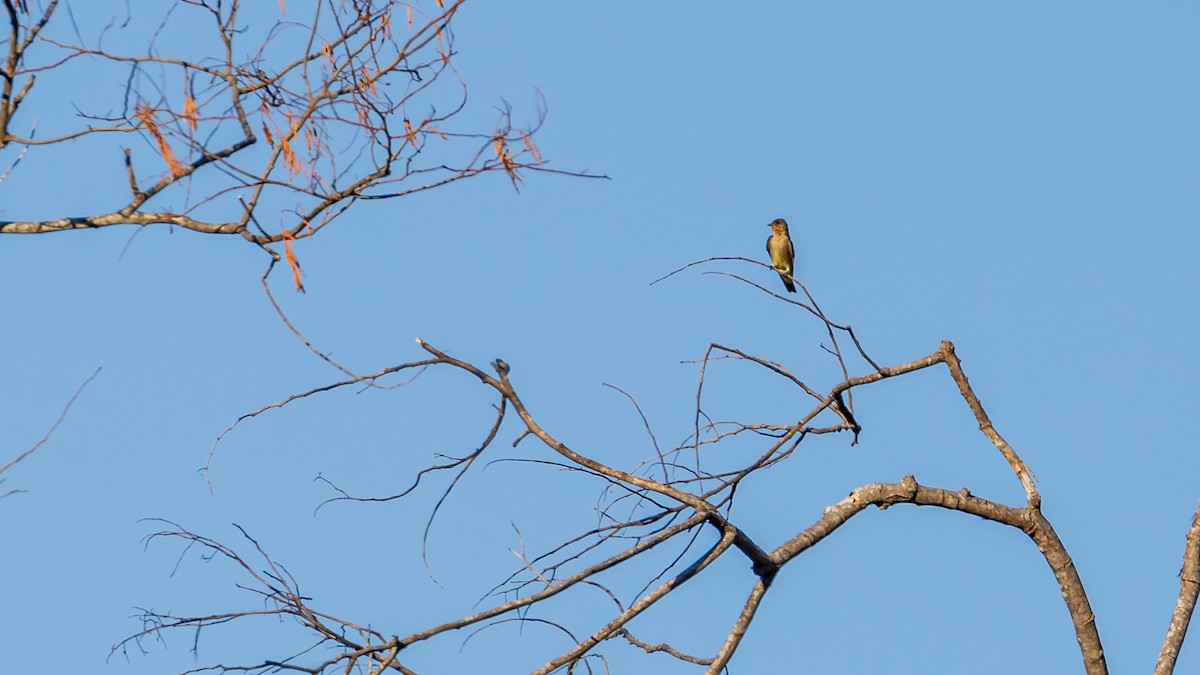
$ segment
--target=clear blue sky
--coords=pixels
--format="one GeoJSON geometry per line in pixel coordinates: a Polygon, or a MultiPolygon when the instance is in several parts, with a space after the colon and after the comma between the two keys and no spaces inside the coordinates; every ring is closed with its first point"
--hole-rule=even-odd
{"type": "MultiPolygon", "coordinates": [[[[762,257],[770,219],[787,217],[797,246],[797,274],[834,320],[852,323],[876,361],[891,365],[926,355],[950,338],[998,428],[1039,475],[1045,511],[1076,561],[1092,602],[1113,673],[1151,669],[1176,596],[1185,533],[1200,495],[1200,454],[1190,430],[1197,406],[1200,102],[1199,8],[1194,3],[811,3],[541,3],[468,3],[457,21],[458,66],[472,93],[466,120],[488,129],[503,96],[528,120],[540,87],[551,109],[540,146],[555,167],[607,173],[611,182],[530,175],[518,196],[501,174],[398,201],[363,204],[298,249],[309,293],[295,296],[280,275],[275,286],[295,322],[335,358],[362,372],[422,357],[414,336],[480,365],[502,356],[526,402],[546,427],[582,452],[626,469],[651,454],[640,420],[609,382],[635,394],[663,443],[676,443],[691,431],[697,358],[714,341],[777,360],[824,390],[836,375],[810,319],[733,280],[692,270],[651,287],[649,282],[686,263],[714,256],[762,257]]],[[[172,578],[179,546],[139,543],[161,516],[244,549],[232,522],[244,527],[293,572],[316,605],[399,635],[471,611],[474,602],[518,564],[509,547],[540,551],[593,522],[598,485],[539,465],[504,463],[475,467],[437,520],[428,550],[436,584],[422,570],[419,537],[441,481],[404,503],[313,508],[331,493],[312,479],[320,473],[361,494],[396,491],[437,453],[464,454],[486,434],[491,400],[478,383],[447,369],[393,393],[343,391],[256,419],[230,435],[216,456],[213,495],[197,475],[215,435],[239,415],[292,393],[340,379],[285,331],[257,287],[265,257],[242,241],[152,227],[0,239],[0,311],[8,336],[0,358],[0,461],[34,443],[86,375],[103,367],[51,441],[0,485],[29,492],[0,501],[0,664],[14,674],[68,666],[89,673],[168,673],[218,661],[282,656],[289,630],[270,621],[202,633],[197,661],[186,633],[105,663],[109,645],[138,629],[135,606],[193,614],[257,606],[228,566],[187,555],[172,578]]],[[[961,514],[903,507],[865,513],[783,570],[733,664],[732,672],[868,672],[888,662],[893,672],[1082,673],[1069,619],[1047,565],[1024,536],[961,514]]],[[[734,519],[765,547],[779,545],[860,484],[914,475],[922,482],[1016,505],[1021,490],[939,369],[866,389],[856,399],[863,440],[815,438],[786,464],[742,486],[734,519]]],[[[81,157],[50,150],[31,153],[0,191],[0,219],[61,216],[118,203],[96,188],[121,171],[118,150],[81,157]]],[[[754,580],[744,563],[733,556],[633,625],[641,638],[711,655],[754,580]]],[[[550,629],[509,624],[412,650],[417,672],[524,672],[567,643],[550,629]]],[[[788,424],[808,403],[750,369],[727,366],[713,376],[707,410],[715,417],[788,424]]],[[[615,645],[606,651],[614,672],[698,672],[615,645]]],[[[601,617],[605,600],[585,594],[553,604],[542,616],[601,617]]],[[[510,427],[490,457],[551,457],[529,441],[512,451],[510,427]]],[[[744,265],[709,268],[741,272],[773,288],[773,273],[744,265]]],[[[1177,672],[1200,670],[1194,634],[1177,672]]],[[[629,603],[641,577],[609,577],[629,603]]],[[[269,22],[278,5],[264,2],[247,21],[269,22]]]]}

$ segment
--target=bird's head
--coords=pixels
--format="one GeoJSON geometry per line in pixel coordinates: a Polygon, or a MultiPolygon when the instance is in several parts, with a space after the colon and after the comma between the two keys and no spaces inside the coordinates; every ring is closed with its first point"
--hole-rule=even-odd
{"type": "Polygon", "coordinates": [[[786,221],[781,218],[777,218],[770,223],[769,225],[775,234],[788,234],[788,226],[786,221]]]}

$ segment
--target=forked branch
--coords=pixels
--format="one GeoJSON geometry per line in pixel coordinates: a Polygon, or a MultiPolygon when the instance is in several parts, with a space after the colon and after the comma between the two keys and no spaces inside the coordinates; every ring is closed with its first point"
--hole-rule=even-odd
{"type": "MultiPolygon", "coordinates": [[[[55,0],[36,16],[7,1],[7,53],[0,64],[0,150],[12,145],[26,150],[73,141],[90,143],[95,155],[119,161],[130,191],[123,203],[110,200],[82,214],[35,214],[0,222],[0,234],[36,234],[127,225],[168,225],[204,234],[233,235],[262,248],[309,237],[329,225],[359,200],[402,197],[484,174],[503,174],[515,185],[528,173],[600,176],[549,167],[535,139],[547,112],[539,94],[533,121],[520,126],[505,103],[493,128],[455,128],[467,100],[467,89],[454,67],[454,22],[465,0],[419,4],[397,0],[317,0],[305,24],[272,3],[245,13],[239,0],[215,3],[175,0],[118,20],[87,36],[55,0]],[[69,85],[67,64],[87,69],[88,77],[125,83],[125,91],[110,99],[89,100],[95,112],[79,112],[74,121],[54,122],[41,138],[20,136],[14,128],[34,126],[21,118],[45,88],[69,85]],[[159,34],[186,29],[192,52],[209,54],[203,60],[188,60],[159,45],[159,34]],[[151,36],[123,34],[144,29],[158,10],[159,24],[151,36]],[[193,198],[193,180],[205,185],[193,198]]],[[[111,173],[116,166],[79,164],[88,175],[111,173]]]]}
{"type": "MultiPolygon", "coordinates": [[[[527,557],[521,547],[521,566],[489,595],[526,594],[472,614],[400,637],[383,639],[356,624],[317,612],[295,594],[276,595],[280,585],[258,574],[256,591],[315,633],[321,643],[338,642],[340,654],[305,670],[319,674],[335,666],[346,672],[365,658],[380,667],[407,673],[399,658],[416,646],[461,629],[511,621],[542,621],[527,614],[545,600],[579,588],[603,588],[617,607],[610,621],[583,630],[552,623],[569,635],[580,635],[575,644],[534,671],[540,674],[586,666],[604,642],[619,638],[645,651],[706,667],[711,674],[724,672],[749,629],[763,600],[783,568],[871,505],[883,510],[900,503],[958,511],[1023,531],[1036,546],[1054,575],[1072,622],[1088,675],[1105,675],[1107,667],[1093,612],[1073,560],[1041,509],[1033,473],[994,426],[968,380],[952,343],[945,341],[929,355],[889,367],[872,363],[869,372],[845,378],[823,389],[792,374],[784,364],[751,355],[737,348],[714,345],[700,362],[695,431],[674,448],[662,449],[641,406],[630,396],[654,452],[631,471],[602,460],[603,454],[574,448],[546,429],[518,395],[511,366],[497,358],[488,371],[417,339],[429,357],[298,394],[247,415],[241,421],[311,395],[389,375],[447,366],[467,374],[500,395],[497,412],[482,444],[447,464],[436,464],[419,473],[406,490],[382,498],[352,497],[338,486],[341,499],[382,502],[411,497],[426,477],[445,469],[456,469],[443,497],[484,453],[493,455],[505,446],[491,442],[507,428],[520,440],[535,437],[551,453],[549,459],[521,460],[575,471],[600,481],[599,525],[539,555],[527,557]],[[759,546],[753,534],[732,520],[730,508],[746,478],[788,459],[810,435],[858,429],[866,411],[851,411],[848,401],[853,390],[932,367],[943,363],[983,435],[1003,457],[1025,491],[1025,504],[1011,506],[978,497],[966,490],[954,491],[920,485],[911,475],[896,483],[874,483],[854,489],[847,498],[824,509],[820,518],[771,551],[759,546]],[[635,639],[627,626],[633,618],[656,609],[657,604],[724,555],[737,551],[756,577],[742,608],[713,657],[695,656],[668,644],[635,639]],[[701,406],[709,365],[720,360],[748,363],[761,372],[793,384],[807,405],[791,422],[759,424],[713,422],[701,406]],[[623,567],[661,545],[684,534],[682,551],[630,600],[623,599],[594,579],[597,574],[623,567]],[[760,447],[748,457],[744,451],[713,452],[712,447],[748,434],[760,447]],[[712,528],[720,539],[707,550],[695,552],[699,534],[712,528]],[[830,426],[816,422],[827,411],[836,418],[830,426]],[[365,638],[356,641],[341,637],[351,628],[365,638]],[[617,506],[631,505],[619,515],[617,506]]],[[[1200,589],[1200,509],[1188,538],[1179,602],[1165,642],[1158,673],[1171,673],[1200,589]]],[[[193,627],[240,618],[239,613],[190,618],[146,616],[148,628],[140,636],[175,627],[193,627]]],[[[172,535],[214,548],[216,543],[182,532],[172,535]]]]}

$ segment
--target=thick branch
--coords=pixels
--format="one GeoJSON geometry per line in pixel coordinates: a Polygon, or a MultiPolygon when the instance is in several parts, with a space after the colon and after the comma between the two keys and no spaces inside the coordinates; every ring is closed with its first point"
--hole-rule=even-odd
{"type": "Polygon", "coordinates": [[[1072,560],[1051,526],[1037,508],[1018,509],[975,497],[965,489],[958,492],[920,486],[912,476],[907,476],[899,483],[866,485],[855,490],[844,500],[827,508],[819,520],[772,552],[771,557],[780,567],[829,535],[852,517],[872,504],[884,509],[894,504],[909,503],[921,506],[934,506],[960,511],[1022,530],[1033,540],[1049,565],[1057,581],[1074,626],[1086,670],[1089,675],[1106,675],[1108,671],[1094,616],[1084,588],[1072,560]]]}
{"type": "Polygon", "coordinates": [[[170,224],[198,232],[212,234],[237,234],[245,227],[238,223],[212,223],[197,220],[185,215],[167,212],[153,213],[131,213],[125,214],[117,212],[102,215],[69,217],[42,221],[0,221],[0,234],[42,234],[54,232],[84,229],[92,229],[117,225],[135,225],[170,224]]]}
{"type": "Polygon", "coordinates": [[[1059,583],[1064,602],[1070,613],[1084,661],[1086,672],[1090,675],[1106,675],[1108,671],[1103,650],[1095,623],[1095,616],[1092,611],[1076,567],[1051,525],[1036,507],[1024,511],[1028,517],[1028,526],[1024,529],[1041,551],[1059,583]]]}
{"type": "Polygon", "coordinates": [[[1156,664],[1155,675],[1171,675],[1174,671],[1176,662],[1190,622],[1200,591],[1200,506],[1198,508],[1186,538],[1183,569],[1181,571],[1181,587],[1178,600],[1172,616],[1160,655],[1156,664]]]}

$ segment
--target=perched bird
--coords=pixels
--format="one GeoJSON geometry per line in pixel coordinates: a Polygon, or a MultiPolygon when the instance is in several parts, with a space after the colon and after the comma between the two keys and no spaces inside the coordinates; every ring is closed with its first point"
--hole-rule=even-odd
{"type": "Polygon", "coordinates": [[[781,218],[777,218],[769,224],[774,233],[767,239],[766,247],[773,267],[779,274],[788,292],[792,293],[796,292],[792,277],[794,261],[794,248],[788,232],[788,226],[785,220],[781,218]]]}

